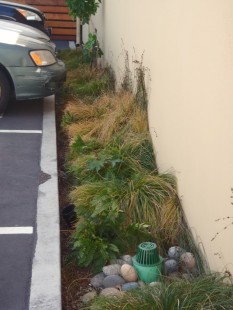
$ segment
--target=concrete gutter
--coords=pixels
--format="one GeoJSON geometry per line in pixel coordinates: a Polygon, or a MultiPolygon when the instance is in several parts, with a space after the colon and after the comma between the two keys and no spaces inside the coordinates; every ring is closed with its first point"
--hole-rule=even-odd
{"type": "Polygon", "coordinates": [[[42,180],[38,190],[37,213],[37,240],[35,254],[33,261],[31,285],[30,302],[29,310],[61,310],[61,277],[60,254],[60,238],[58,188],[57,161],[56,138],[55,107],[55,100],[53,95],[44,99],[43,131],[41,153],[41,162],[42,180]]]}

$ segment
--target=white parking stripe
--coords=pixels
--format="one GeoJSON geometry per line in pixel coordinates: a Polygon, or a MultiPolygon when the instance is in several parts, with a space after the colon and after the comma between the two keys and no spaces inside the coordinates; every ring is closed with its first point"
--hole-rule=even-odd
{"type": "Polygon", "coordinates": [[[2,234],[6,235],[4,234],[33,234],[33,227],[29,226],[25,226],[27,227],[0,227],[0,235],[2,234]]]}
{"type": "Polygon", "coordinates": [[[0,133],[29,133],[42,134],[42,130],[0,130],[0,133]]]}

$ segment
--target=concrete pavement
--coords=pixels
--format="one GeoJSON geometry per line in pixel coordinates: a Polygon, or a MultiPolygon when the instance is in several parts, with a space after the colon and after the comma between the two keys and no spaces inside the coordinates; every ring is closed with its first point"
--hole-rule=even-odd
{"type": "Polygon", "coordinates": [[[55,109],[55,104],[54,95],[44,99],[43,128],[41,155],[41,183],[38,190],[37,211],[37,240],[35,254],[33,261],[30,300],[29,310],[57,310],[61,309],[61,293],[60,260],[60,238],[58,188],[57,161],[56,138],[55,109]]]}

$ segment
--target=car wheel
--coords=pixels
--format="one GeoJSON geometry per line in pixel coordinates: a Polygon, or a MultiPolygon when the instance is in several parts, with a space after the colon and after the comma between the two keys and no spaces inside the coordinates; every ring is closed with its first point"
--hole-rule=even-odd
{"type": "Polygon", "coordinates": [[[8,80],[5,74],[0,69],[0,113],[3,113],[5,110],[7,106],[10,96],[10,85],[8,80]]]}

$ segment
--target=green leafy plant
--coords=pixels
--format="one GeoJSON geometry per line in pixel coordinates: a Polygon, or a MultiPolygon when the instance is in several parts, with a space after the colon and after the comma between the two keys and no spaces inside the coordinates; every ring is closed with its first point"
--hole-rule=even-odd
{"type": "Polygon", "coordinates": [[[74,18],[79,17],[82,24],[90,23],[89,22],[90,16],[95,14],[101,2],[101,0],[66,0],[67,3],[70,10],[70,13],[74,18]]]}
{"type": "Polygon", "coordinates": [[[76,135],[75,139],[71,146],[71,153],[69,157],[70,158],[75,158],[80,155],[83,155],[91,153],[96,152],[102,147],[101,143],[95,139],[92,139],[87,142],[84,142],[80,135],[76,135]]]}
{"type": "MultiPolygon", "coordinates": [[[[170,174],[158,175],[149,175],[141,172],[130,176],[130,179],[124,178],[123,179],[114,177],[96,180],[92,180],[78,186],[72,191],[70,196],[72,201],[77,205],[77,212],[82,216],[89,218],[96,217],[100,218],[105,217],[107,218],[113,214],[119,214],[121,209],[124,213],[124,221],[118,222],[119,230],[125,229],[126,226],[135,223],[145,223],[150,225],[149,230],[161,250],[164,249],[163,244],[167,244],[176,239],[179,229],[179,214],[175,204],[170,204],[169,199],[173,198],[174,192],[175,180],[170,174]],[[169,223],[169,229],[163,229],[169,223]]],[[[99,169],[99,166],[94,165],[93,169],[99,169]]]]}
{"type": "Polygon", "coordinates": [[[90,266],[96,271],[100,271],[103,265],[107,263],[110,260],[116,257],[119,253],[118,248],[106,238],[103,237],[100,232],[100,226],[86,219],[85,221],[81,221],[77,224],[76,229],[72,236],[73,245],[72,248],[73,252],[72,254],[76,261],[79,266],[90,266]]]}
{"type": "Polygon", "coordinates": [[[96,34],[90,33],[89,33],[87,42],[83,45],[83,54],[84,58],[86,61],[91,63],[91,67],[95,61],[104,54],[100,47],[97,38],[96,34]]]}

